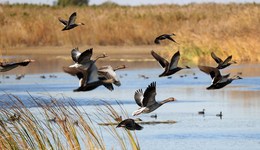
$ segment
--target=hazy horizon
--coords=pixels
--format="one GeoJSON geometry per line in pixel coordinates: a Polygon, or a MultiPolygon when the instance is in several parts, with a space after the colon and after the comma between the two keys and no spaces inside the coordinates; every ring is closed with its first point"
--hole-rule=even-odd
{"type": "MultiPolygon", "coordinates": [[[[162,0],[158,1],[144,0],[126,0],[122,1],[118,0],[90,0],[89,3],[89,5],[98,5],[103,3],[107,1],[114,2],[120,5],[129,5],[134,6],[141,5],[154,4],[152,5],[161,4],[177,4],[182,5],[192,3],[206,3],[210,2],[221,3],[251,3],[255,2],[259,4],[260,0],[162,0]]],[[[11,4],[20,3],[38,4],[42,4],[53,5],[54,2],[58,0],[0,0],[0,3],[7,3],[11,4]]]]}

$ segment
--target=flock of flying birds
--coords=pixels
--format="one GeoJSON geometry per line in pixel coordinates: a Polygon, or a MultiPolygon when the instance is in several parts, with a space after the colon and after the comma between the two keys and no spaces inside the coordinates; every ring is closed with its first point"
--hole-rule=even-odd
{"type": "MultiPolygon", "coordinates": [[[[91,60],[93,52],[93,48],[88,49],[81,53],[78,48],[74,48],[71,52],[72,59],[75,63],[67,67],[63,67],[64,72],[77,77],[79,80],[79,87],[73,91],[75,92],[84,91],[89,91],[103,85],[109,90],[113,90],[114,89],[113,85],[118,86],[122,85],[116,73],[117,70],[126,68],[125,64],[114,68],[110,65],[99,67],[99,69],[96,65],[96,60],[107,57],[107,54],[102,54],[91,60]]],[[[152,82],[144,91],[141,89],[136,90],[134,97],[136,103],[140,108],[133,112],[132,115],[135,116],[139,115],[143,113],[148,113],[152,112],[167,102],[171,102],[176,100],[175,98],[171,97],[159,102],[156,101],[156,82],[152,82]]],[[[212,79],[212,84],[206,88],[209,89],[219,89],[229,84],[234,80],[243,78],[238,76],[230,77],[230,74],[225,75],[221,75],[220,70],[225,68],[236,62],[232,60],[232,56],[227,57],[224,61],[218,57],[212,52],[211,55],[218,65],[217,67],[205,66],[198,65],[198,68],[205,73],[209,75],[212,79]]],[[[164,58],[155,52],[151,50],[151,54],[158,62],[164,70],[159,76],[160,77],[170,76],[183,69],[190,69],[190,66],[180,67],[179,68],[178,64],[180,57],[180,52],[178,51],[174,53],[170,61],[168,61],[164,58]]],[[[15,68],[19,66],[26,66],[35,60],[26,59],[25,61],[12,63],[2,62],[0,64],[0,72],[5,72],[15,68]]],[[[61,18],[58,18],[60,22],[65,26],[61,31],[69,30],[81,25],[84,25],[84,23],[76,23],[76,11],[69,17],[68,21],[61,18]]],[[[137,124],[134,120],[129,118],[122,121],[122,118],[120,118],[117,127],[124,127],[130,130],[140,130],[143,128],[137,124]]],[[[161,41],[166,39],[179,44],[171,37],[176,35],[174,34],[163,34],[155,38],[154,43],[159,45],[161,41]]],[[[198,114],[204,114],[204,110],[198,114]]],[[[218,116],[222,115],[222,111],[218,116]]]]}

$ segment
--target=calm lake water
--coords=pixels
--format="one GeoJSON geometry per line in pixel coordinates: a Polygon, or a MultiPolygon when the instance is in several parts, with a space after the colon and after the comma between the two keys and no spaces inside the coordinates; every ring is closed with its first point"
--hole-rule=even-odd
{"type": "MultiPolygon", "coordinates": [[[[0,80],[1,99],[4,99],[5,92],[14,94],[22,99],[28,107],[34,107],[26,101],[29,97],[28,92],[33,96],[42,97],[48,99],[48,95],[58,98],[67,97],[72,99],[89,113],[95,112],[95,108],[94,104],[99,104],[100,100],[104,100],[117,107],[116,101],[122,102],[129,115],[138,108],[134,100],[134,92],[142,87],[143,91],[151,82],[156,81],[157,85],[157,93],[156,97],[158,101],[162,100],[169,97],[175,97],[178,101],[165,104],[151,114],[143,114],[139,116],[143,121],[156,120],[149,115],[157,113],[157,120],[174,120],[178,122],[173,124],[143,125],[144,129],[136,132],[137,137],[142,150],[174,149],[179,150],[187,150],[191,149],[196,150],[260,150],[260,77],[258,73],[254,74],[254,70],[260,70],[260,64],[248,65],[235,65],[222,71],[226,73],[231,72],[233,76],[238,72],[242,71],[243,80],[236,80],[224,88],[219,90],[206,90],[206,87],[212,82],[209,76],[201,72],[196,68],[181,71],[174,75],[173,74],[171,79],[157,77],[163,70],[156,64],[153,66],[145,66],[133,69],[129,68],[124,70],[120,70],[117,72],[120,77],[122,84],[120,87],[115,87],[114,91],[108,91],[105,87],[100,87],[92,91],[76,93],[72,90],[78,87],[78,79],[62,72],[55,72],[51,71],[47,74],[39,73],[31,74],[27,74],[20,80],[16,80],[14,74],[3,74],[0,80]],[[215,115],[222,111],[224,116],[221,119],[215,115]],[[198,111],[205,109],[205,115],[198,115],[198,111]],[[145,75],[149,77],[148,79],[141,78],[140,75],[145,75]],[[58,78],[50,78],[49,75],[54,75],[58,78]],[[251,70],[249,74],[244,70],[251,70]],[[42,74],[47,78],[41,78],[42,74]],[[183,77],[179,76],[187,75],[183,77]]],[[[108,150],[117,146],[110,141],[111,136],[104,133],[104,137],[108,150]]]]}

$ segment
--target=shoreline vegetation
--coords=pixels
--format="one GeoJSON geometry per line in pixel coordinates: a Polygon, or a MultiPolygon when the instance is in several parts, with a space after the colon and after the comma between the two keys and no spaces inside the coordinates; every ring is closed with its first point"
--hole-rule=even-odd
{"type": "MultiPolygon", "coordinates": [[[[1,56],[10,54],[13,49],[26,49],[31,47],[52,47],[56,48],[63,47],[79,47],[84,50],[88,46],[100,46],[104,47],[109,46],[121,47],[150,46],[156,50],[165,49],[159,53],[170,57],[173,51],[180,50],[183,59],[196,63],[211,61],[210,52],[214,51],[219,57],[225,57],[231,54],[237,62],[260,62],[260,35],[260,4],[256,3],[236,4],[232,3],[228,4],[205,3],[205,4],[174,5],[138,6],[125,6],[111,5],[89,6],[69,6],[69,7],[26,5],[0,5],[0,22],[1,26],[0,39],[1,56]],[[86,24],[71,31],[61,31],[63,25],[58,21],[58,17],[67,18],[73,11],[77,12],[77,22],[82,22],[86,24]],[[163,41],[159,47],[153,43],[155,37],[163,33],[176,33],[174,38],[180,45],[167,41],[163,41]]],[[[52,54],[52,50],[46,50],[41,53],[52,54]]],[[[38,53],[37,50],[32,50],[31,54],[38,53]]],[[[122,51],[118,50],[114,52],[123,53],[128,50],[122,51]]],[[[68,49],[63,49],[64,53],[68,52],[68,49]]]]}
{"type": "MultiPolygon", "coordinates": [[[[111,123],[115,121],[114,119],[119,117],[119,113],[111,105],[104,101],[101,101],[101,104],[96,106],[97,110],[94,114],[88,114],[82,107],[77,105],[73,99],[64,99],[60,100],[50,96],[48,100],[34,97],[29,94],[29,102],[33,107],[26,106],[22,99],[14,95],[6,93],[7,101],[3,100],[0,101],[1,105],[0,112],[0,149],[79,149],[87,149],[91,150],[98,149],[123,149],[121,150],[131,149],[135,150],[140,149],[139,143],[135,133],[122,128],[116,128],[116,126],[106,126],[106,127],[97,125],[97,121],[102,123],[107,122],[111,123]],[[111,136],[104,139],[102,132],[107,132],[111,136]],[[108,145],[108,143],[115,143],[112,145],[108,145]]],[[[123,118],[128,118],[127,113],[120,102],[118,102],[119,111],[123,118]]]]}

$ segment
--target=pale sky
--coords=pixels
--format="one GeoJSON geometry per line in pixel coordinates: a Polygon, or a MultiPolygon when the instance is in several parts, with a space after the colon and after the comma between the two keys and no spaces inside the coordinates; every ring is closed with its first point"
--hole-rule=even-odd
{"type": "MultiPolygon", "coordinates": [[[[208,2],[225,3],[234,2],[238,3],[253,2],[260,3],[260,0],[110,0],[108,1],[114,2],[121,5],[130,5],[134,6],[144,4],[187,4],[192,2],[199,3],[208,2]]],[[[58,1],[56,0],[0,0],[0,4],[1,3],[9,2],[10,4],[17,3],[25,3],[42,4],[47,4],[52,5],[54,1],[58,1]]],[[[98,5],[108,0],[90,0],[90,5],[96,4],[98,5]]]]}

